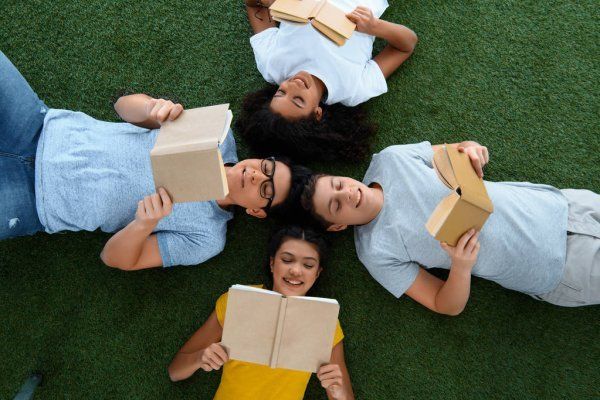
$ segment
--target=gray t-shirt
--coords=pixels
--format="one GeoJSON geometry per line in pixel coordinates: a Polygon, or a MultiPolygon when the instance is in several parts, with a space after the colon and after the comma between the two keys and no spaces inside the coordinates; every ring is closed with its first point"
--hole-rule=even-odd
{"type": "MultiPolygon", "coordinates": [[[[80,112],[52,109],[46,115],[37,150],[35,173],[36,205],[39,218],[47,233],[68,230],[75,230],[116,232],[134,220],[138,201],[155,192],[149,153],[154,144],[159,131],[141,128],[131,124],[100,121],[80,112]]],[[[160,221],[155,230],[164,266],[198,264],[220,253],[224,247],[227,221],[234,217],[231,212],[222,209],[213,201],[208,202],[180,203],[174,205],[172,213],[160,221]]],[[[220,147],[225,164],[237,162],[235,140],[231,131],[220,147]]]]}
{"type": "MultiPolygon", "coordinates": [[[[432,166],[433,151],[429,142],[424,143],[388,147],[374,156],[363,181],[367,185],[376,182],[382,186],[384,194],[384,205],[377,217],[368,224],[355,227],[355,240],[358,256],[374,278],[395,296],[400,297],[415,281],[420,267],[450,269],[451,259],[425,228],[425,223],[441,199],[449,194],[449,190],[438,178],[432,166]]],[[[557,286],[562,276],[566,258],[566,236],[568,204],[561,192],[551,186],[526,183],[485,181],[485,186],[494,205],[494,213],[490,215],[480,234],[481,249],[472,274],[495,282],[507,288],[530,294],[547,293],[557,286]]]]}

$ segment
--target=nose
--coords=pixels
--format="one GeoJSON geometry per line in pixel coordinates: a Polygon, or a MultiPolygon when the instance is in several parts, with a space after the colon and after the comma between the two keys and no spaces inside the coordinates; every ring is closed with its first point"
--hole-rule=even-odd
{"type": "Polygon", "coordinates": [[[299,264],[300,263],[292,263],[290,267],[290,274],[297,277],[300,276],[301,272],[301,268],[299,264]]]}

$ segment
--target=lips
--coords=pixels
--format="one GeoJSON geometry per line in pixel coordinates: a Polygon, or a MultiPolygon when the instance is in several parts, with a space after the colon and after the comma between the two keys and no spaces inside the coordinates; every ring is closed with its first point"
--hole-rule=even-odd
{"type": "Polygon", "coordinates": [[[361,189],[357,189],[357,197],[358,199],[356,203],[355,208],[358,208],[360,206],[362,199],[362,193],[361,189]]]}
{"type": "Polygon", "coordinates": [[[283,279],[285,283],[292,286],[297,287],[301,286],[304,283],[301,281],[296,279],[290,278],[286,278],[284,277],[283,279]]]}

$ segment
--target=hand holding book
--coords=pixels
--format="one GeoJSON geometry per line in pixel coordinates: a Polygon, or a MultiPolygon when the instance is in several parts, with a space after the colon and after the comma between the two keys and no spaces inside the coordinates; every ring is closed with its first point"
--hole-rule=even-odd
{"type": "Polygon", "coordinates": [[[220,343],[213,343],[202,350],[198,351],[198,361],[201,369],[207,372],[215,370],[219,370],[229,359],[228,355],[226,351],[220,343]]]}
{"type": "Polygon", "coordinates": [[[356,30],[360,32],[374,36],[376,36],[376,26],[379,21],[379,19],[375,17],[370,9],[363,6],[359,6],[350,13],[346,14],[346,17],[356,25],[356,30]]]}
{"type": "Polygon", "coordinates": [[[183,106],[180,104],[176,104],[169,100],[161,99],[154,99],[152,98],[147,101],[145,109],[147,114],[147,119],[154,121],[160,125],[162,125],[166,120],[172,121],[178,118],[183,110],[183,106]]]}

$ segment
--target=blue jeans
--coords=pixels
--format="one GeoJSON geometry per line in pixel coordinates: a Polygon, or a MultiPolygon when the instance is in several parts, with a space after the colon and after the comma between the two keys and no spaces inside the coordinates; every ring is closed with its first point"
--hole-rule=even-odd
{"type": "Polygon", "coordinates": [[[17,236],[30,235],[45,229],[40,222],[37,214],[35,196],[35,159],[37,146],[45,115],[48,109],[31,88],[23,77],[5,55],[0,50],[0,240],[17,236]]]}

